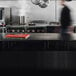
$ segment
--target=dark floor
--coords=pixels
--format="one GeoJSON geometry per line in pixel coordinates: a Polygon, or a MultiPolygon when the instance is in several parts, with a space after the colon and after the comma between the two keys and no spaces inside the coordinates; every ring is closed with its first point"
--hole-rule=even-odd
{"type": "Polygon", "coordinates": [[[34,40],[36,41],[3,41],[5,42],[1,41],[0,42],[0,48],[1,46],[0,51],[0,70],[9,71],[11,72],[12,70],[17,72],[18,71],[22,72],[26,70],[26,72],[31,72],[31,71],[35,72],[33,71],[37,72],[40,71],[38,72],[43,72],[47,71],[47,72],[59,70],[60,71],[76,70],[76,46],[75,48],[76,41],[50,41],[43,40],[42,42],[42,40],[40,41],[34,40]]]}
{"type": "Polygon", "coordinates": [[[40,52],[36,51],[24,51],[26,52],[22,51],[13,51],[15,52],[11,51],[7,52],[9,51],[4,51],[2,52],[1,50],[0,55],[0,70],[4,70],[5,72],[5,70],[11,72],[12,70],[15,71],[21,71],[21,72],[26,70],[26,72],[30,72],[34,71],[32,72],[36,71],[35,72],[39,71],[43,72],[41,71],[48,71],[46,72],[53,71],[57,71],[55,70],[59,71],[57,70],[63,71],[67,71],[76,70],[76,52],[68,51],[60,51],[62,52],[58,51],[51,51],[53,52],[49,51],[38,51],[40,52]]]}
{"type": "MultiPolygon", "coordinates": [[[[46,40],[45,39],[43,40],[5,40],[0,41],[0,70],[2,71],[15,72],[13,71],[18,72],[22,72],[26,70],[26,72],[44,72],[59,71],[71,71],[76,70],[76,40],[48,40],[50,39],[46,40]]],[[[42,39],[42,36],[41,37],[42,39]]]]}

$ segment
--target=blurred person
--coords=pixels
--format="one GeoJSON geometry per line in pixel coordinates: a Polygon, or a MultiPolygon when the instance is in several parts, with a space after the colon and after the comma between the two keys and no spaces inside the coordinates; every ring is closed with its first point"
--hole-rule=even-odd
{"type": "Polygon", "coordinates": [[[70,0],[61,0],[61,4],[63,7],[61,11],[60,18],[61,31],[61,35],[62,39],[67,39],[68,41],[67,37],[68,39],[70,35],[73,31],[72,20],[71,14],[71,10],[69,6],[68,6],[66,2],[72,1],[70,0]]]}

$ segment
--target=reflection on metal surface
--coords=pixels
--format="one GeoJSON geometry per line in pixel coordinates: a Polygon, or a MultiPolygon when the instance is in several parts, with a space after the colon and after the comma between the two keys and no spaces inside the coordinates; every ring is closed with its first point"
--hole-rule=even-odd
{"type": "Polygon", "coordinates": [[[24,25],[25,23],[25,16],[20,16],[20,24],[24,25]]]}
{"type": "Polygon", "coordinates": [[[72,35],[67,33],[63,34],[60,35],[60,40],[63,40],[68,41],[72,39],[72,35]]]}

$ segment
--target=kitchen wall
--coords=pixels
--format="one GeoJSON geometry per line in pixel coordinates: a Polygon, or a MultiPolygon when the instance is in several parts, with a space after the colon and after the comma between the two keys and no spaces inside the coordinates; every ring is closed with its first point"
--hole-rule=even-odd
{"type": "MultiPolygon", "coordinates": [[[[58,22],[59,20],[61,6],[60,5],[60,0],[51,0],[48,5],[48,7],[44,8],[40,8],[40,7],[33,4],[32,4],[31,0],[19,0],[21,1],[17,0],[12,0],[14,1],[10,0],[2,0],[4,1],[1,0],[0,3],[0,7],[4,7],[8,10],[6,10],[6,15],[4,15],[8,18],[10,15],[9,11],[10,13],[9,9],[11,6],[13,13],[12,11],[13,16],[25,15],[25,19],[27,19],[24,21],[28,20],[26,21],[35,20],[45,20],[49,22],[49,21],[52,22],[52,21],[55,22],[55,21],[58,22]],[[25,2],[24,4],[22,3],[25,2]]],[[[70,2],[69,5],[71,7],[72,13],[73,23],[75,26],[76,22],[76,7],[75,9],[76,5],[76,1],[74,0],[70,2]]]]}

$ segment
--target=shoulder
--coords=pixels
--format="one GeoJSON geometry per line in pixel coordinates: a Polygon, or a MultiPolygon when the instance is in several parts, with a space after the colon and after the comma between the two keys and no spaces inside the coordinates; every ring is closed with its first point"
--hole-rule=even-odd
{"type": "Polygon", "coordinates": [[[65,11],[70,11],[70,8],[68,6],[64,6],[63,9],[65,11]]]}

